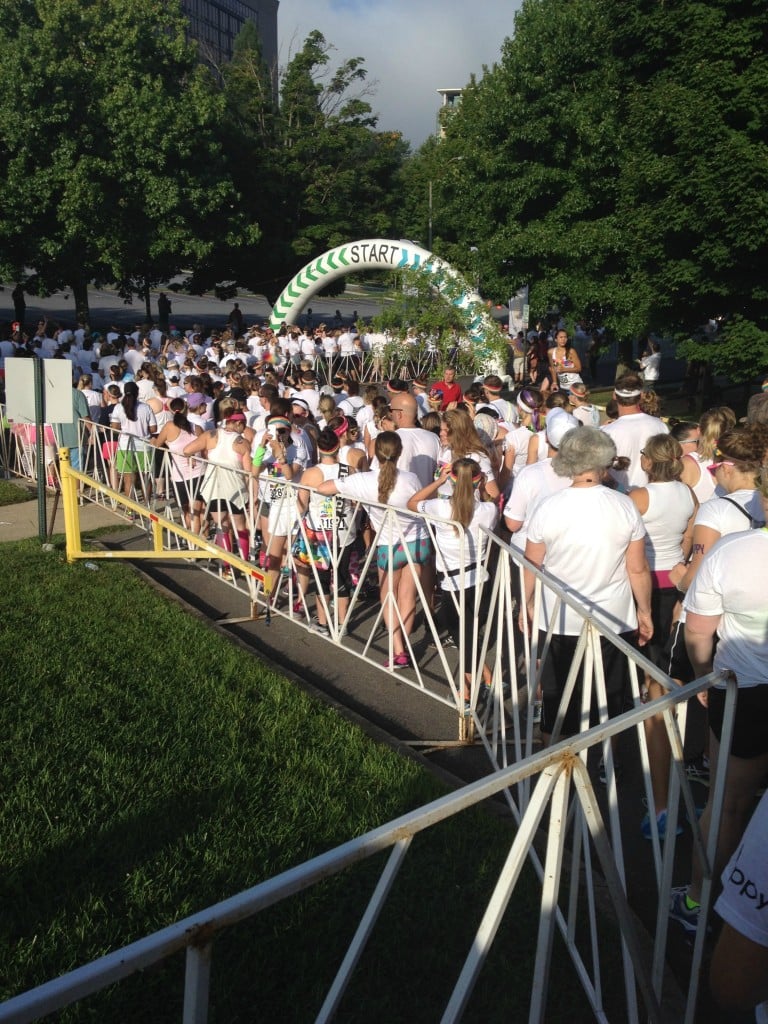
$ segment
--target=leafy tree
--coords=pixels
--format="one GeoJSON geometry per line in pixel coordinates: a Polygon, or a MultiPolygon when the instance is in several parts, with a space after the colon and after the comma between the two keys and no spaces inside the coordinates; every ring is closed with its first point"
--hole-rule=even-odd
{"type": "Polygon", "coordinates": [[[246,224],[259,225],[259,235],[239,241],[223,234],[216,238],[205,258],[196,262],[186,284],[196,294],[213,287],[222,299],[235,295],[237,284],[267,292],[272,283],[261,276],[270,272],[258,255],[260,240],[264,251],[281,249],[280,232],[283,209],[284,184],[278,159],[279,113],[275,88],[277,69],[268,67],[264,60],[258,29],[252,21],[246,21],[235,41],[232,60],[220,68],[223,85],[220,129],[222,149],[228,156],[228,165],[238,197],[238,210],[246,224]]]}
{"type": "Polygon", "coordinates": [[[4,200],[0,214],[4,273],[16,276],[24,265],[35,267],[42,288],[72,287],[79,317],[88,317],[87,286],[91,279],[116,281],[126,296],[138,290],[148,297],[148,287],[207,255],[214,232],[242,239],[254,230],[247,224],[235,225],[236,197],[214,129],[223,103],[186,40],[179,4],[145,0],[1,0],[0,11],[0,137],[6,157],[0,170],[4,200]]]}
{"type": "Polygon", "coordinates": [[[753,0],[723,0],[705,5],[693,3],[662,5],[636,0],[629,16],[616,25],[616,51],[631,74],[631,89],[627,92],[625,118],[632,146],[623,163],[619,197],[621,224],[634,241],[632,277],[649,296],[649,325],[674,330],[688,338],[696,326],[720,316],[726,322],[713,343],[687,343],[685,353],[710,362],[715,370],[742,381],[764,370],[768,360],[768,289],[764,270],[768,252],[768,9],[753,0]]]}
{"type": "MultiPolygon", "coordinates": [[[[313,31],[285,69],[281,81],[279,110],[275,111],[260,81],[259,51],[255,40],[245,40],[224,74],[227,115],[230,124],[237,124],[247,169],[237,180],[247,209],[253,210],[263,230],[263,241],[249,252],[249,266],[243,260],[233,273],[241,284],[264,291],[274,300],[287,280],[313,255],[355,237],[388,234],[397,200],[395,180],[408,148],[398,133],[376,131],[377,120],[366,98],[369,90],[363,58],[350,58],[331,68],[331,48],[319,31],[313,31]],[[250,107],[242,98],[254,97],[250,107]]],[[[209,273],[222,275],[222,269],[212,265],[209,273]]]]}
{"type": "Polygon", "coordinates": [[[620,273],[624,255],[612,219],[621,140],[615,112],[616,72],[610,53],[610,37],[605,5],[595,0],[540,0],[528,1],[517,16],[515,38],[504,43],[501,62],[464,90],[461,105],[447,124],[442,167],[451,170],[437,179],[442,221],[449,226],[442,244],[457,264],[472,245],[477,245],[483,291],[494,299],[505,299],[521,285],[531,283],[531,304],[542,311],[555,306],[565,313],[609,306],[608,296],[619,291],[610,304],[615,308],[621,300],[620,273]]]}
{"type": "Polygon", "coordinates": [[[768,294],[763,275],[768,233],[766,126],[768,78],[768,9],[757,0],[682,0],[674,4],[635,0],[620,5],[607,0],[526,0],[516,20],[515,38],[505,42],[500,62],[465,90],[460,107],[447,124],[447,138],[423,158],[435,176],[436,250],[460,266],[471,246],[477,246],[484,291],[496,298],[506,297],[522,283],[530,282],[532,307],[600,321],[625,342],[650,329],[685,334],[715,315],[727,320],[716,349],[732,363],[747,360],[752,373],[766,354],[765,335],[768,294]]]}
{"type": "Polygon", "coordinates": [[[391,288],[390,299],[371,323],[375,330],[388,332],[394,337],[393,354],[403,354],[402,337],[409,328],[413,328],[422,341],[428,339],[438,355],[437,363],[458,365],[460,373],[475,373],[487,367],[505,366],[508,353],[506,341],[497,325],[489,319],[482,343],[471,340],[468,334],[468,315],[453,302],[464,294],[464,283],[445,277],[441,280],[439,291],[431,273],[422,269],[412,270],[392,272],[389,282],[391,288]]]}

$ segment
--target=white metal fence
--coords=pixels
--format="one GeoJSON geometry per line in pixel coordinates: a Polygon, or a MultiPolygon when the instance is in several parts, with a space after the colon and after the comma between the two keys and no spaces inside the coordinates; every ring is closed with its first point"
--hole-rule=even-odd
{"type": "MultiPolygon", "coordinates": [[[[483,557],[489,581],[478,588],[478,606],[465,608],[463,589],[441,598],[458,602],[459,619],[483,609],[472,633],[471,715],[464,715],[462,633],[457,653],[443,647],[422,581],[417,581],[420,623],[405,640],[414,668],[387,670],[398,682],[458,711],[461,739],[476,737],[488,753],[493,776],[242,894],[0,1007],[0,1021],[26,1021],[98,989],[186,945],[188,966],[184,1021],[205,1021],[210,948],[196,944],[201,925],[213,932],[247,916],[380,849],[392,847],[391,857],[318,1019],[330,1019],[415,833],[496,793],[503,795],[519,830],[443,1020],[458,1020],[527,857],[534,865],[543,885],[535,977],[540,980],[549,970],[553,926],[559,928],[596,1017],[605,1020],[598,941],[599,922],[594,887],[596,856],[622,930],[626,1020],[639,1020],[637,989],[649,1019],[662,1020],[659,1002],[667,944],[667,913],[676,846],[675,827],[670,827],[663,845],[657,833],[644,724],[651,715],[662,714],[672,750],[673,768],[668,797],[669,821],[675,823],[682,799],[705,870],[701,925],[695,941],[686,1021],[692,1022],[712,883],[711,866],[723,798],[724,772],[719,770],[709,841],[704,849],[689,782],[684,771],[681,727],[686,700],[712,685],[720,677],[708,677],[681,689],[620,637],[606,633],[579,599],[542,571],[536,570],[536,601],[530,629],[518,630],[517,604],[523,560],[497,537],[487,534],[483,557]],[[636,736],[651,827],[654,873],[658,907],[652,957],[643,956],[626,902],[626,874],[619,793],[610,738],[621,733],[636,736]],[[582,678],[580,735],[539,751],[531,711],[549,653],[549,637],[538,647],[542,588],[577,612],[583,625],[557,723],[582,678]],[[631,711],[609,721],[600,637],[618,649],[629,670],[631,711]],[[593,748],[602,752],[607,772],[607,824],[592,786],[588,756],[593,748]],[[642,673],[657,679],[669,693],[648,705],[641,701],[642,673]],[[542,864],[532,841],[550,805],[546,859],[542,864]],[[492,667],[493,698],[480,703],[483,662],[492,667]],[[570,880],[583,877],[586,899],[581,901],[577,884],[562,889],[562,869],[567,850],[570,880]],[[436,647],[425,666],[422,652],[430,638],[436,647]]],[[[329,583],[313,571],[316,594],[331,627],[328,642],[380,667],[382,656],[392,657],[391,631],[383,630],[384,606],[376,598],[368,605],[377,544],[391,526],[393,538],[402,537],[404,513],[386,510],[382,527],[368,538],[361,553],[345,622],[341,623],[333,593],[340,552],[335,542],[329,583]]],[[[187,540],[197,545],[211,572],[219,572],[218,562],[244,563],[205,539],[194,540],[183,527],[165,458],[159,468],[139,475],[130,505],[142,511],[142,524],[151,518],[142,501],[166,506],[151,514],[153,533],[166,551],[180,551],[187,540]]],[[[294,544],[286,544],[286,569],[271,588],[247,573],[231,584],[247,591],[255,607],[312,628],[309,600],[297,583],[294,544]]],[[[115,487],[108,440],[97,445],[89,474],[70,474],[90,499],[120,509],[124,500],[115,487]]],[[[543,1020],[545,983],[533,986],[530,1020],[543,1020]]],[[[721,753],[728,750],[736,686],[731,681],[721,753]]],[[[255,499],[246,513],[249,536],[256,536],[255,499]]],[[[295,489],[289,484],[279,499],[295,509],[295,489]]],[[[16,447],[14,473],[25,467],[26,450],[16,447]]],[[[297,512],[293,517],[296,536],[304,529],[297,512]]],[[[404,625],[395,605],[390,621],[404,625]]]]}

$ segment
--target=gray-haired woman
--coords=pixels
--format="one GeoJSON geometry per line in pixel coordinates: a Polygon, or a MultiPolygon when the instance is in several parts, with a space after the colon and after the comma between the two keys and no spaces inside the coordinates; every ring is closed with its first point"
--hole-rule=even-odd
{"type": "MultiPolygon", "coordinates": [[[[599,429],[581,426],[566,433],[551,464],[557,475],[571,477],[571,486],[541,501],[530,520],[524,557],[534,565],[543,568],[583,601],[584,611],[607,631],[644,645],[653,635],[651,612],[651,582],[644,544],[645,530],[639,513],[629,498],[603,485],[603,478],[617,456],[613,440],[599,429]]],[[[544,673],[542,731],[546,743],[550,738],[583,623],[583,617],[563,603],[556,611],[554,594],[543,588],[542,645],[551,619],[556,614],[549,658],[552,671],[544,673]]],[[[627,677],[623,657],[606,638],[601,639],[609,715],[615,716],[623,710],[627,677]]],[[[580,693],[575,692],[563,721],[562,735],[570,735],[580,730],[580,693]]],[[[533,612],[535,576],[529,569],[524,572],[524,597],[530,622],[533,612]]]]}

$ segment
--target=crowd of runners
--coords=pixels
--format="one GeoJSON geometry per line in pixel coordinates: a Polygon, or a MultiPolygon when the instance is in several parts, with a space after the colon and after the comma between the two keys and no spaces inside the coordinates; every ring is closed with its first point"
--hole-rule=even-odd
{"type": "MultiPolygon", "coordinates": [[[[768,942],[768,882],[739,844],[768,771],[768,472],[768,388],[753,399],[743,422],[727,407],[709,408],[698,420],[664,420],[652,385],[659,375],[658,346],[650,346],[640,370],[617,379],[606,409],[592,404],[579,352],[565,328],[510,352],[509,376],[486,374],[462,388],[454,367],[429,360],[425,370],[381,380],[381,339],[346,326],[271,329],[234,316],[221,332],[142,330],[97,334],[40,324],[34,336],[0,342],[2,361],[29,355],[72,362],[74,408],[83,443],[66,440],[75,466],[106,465],[112,487],[132,497],[173,501],[194,533],[209,531],[220,547],[261,563],[275,586],[290,550],[303,596],[316,581],[333,593],[342,625],[360,554],[375,544],[380,595],[391,640],[390,668],[407,669],[413,664],[409,638],[424,593],[447,640],[470,652],[483,601],[485,537],[494,532],[576,594],[603,627],[645,650],[653,662],[682,684],[721,668],[736,673],[739,695],[715,868],[725,882],[718,908],[727,923],[764,952],[768,942]],[[461,588],[474,615],[459,617],[450,595],[461,588]]],[[[542,679],[540,725],[543,742],[578,731],[580,698],[559,707],[583,620],[544,598],[542,637],[553,622],[549,663],[542,679]]],[[[645,838],[680,827],[666,818],[671,750],[661,718],[646,722],[656,819],[640,825],[645,838]]],[[[690,776],[706,783],[717,758],[724,714],[724,687],[709,691],[707,744],[687,766],[690,776]]],[[[697,928],[703,868],[694,856],[690,884],[673,892],[671,916],[690,933],[697,928]]],[[[628,706],[626,660],[605,640],[602,652],[610,715],[628,706]]],[[[519,594],[521,630],[533,619],[534,573],[527,571],[519,594]]],[[[314,629],[328,636],[327,604],[317,602],[314,629]]],[[[466,712],[470,713],[471,664],[464,658],[466,712]]],[[[649,677],[645,695],[652,701],[663,689],[649,677]]],[[[765,799],[752,827],[765,830],[765,799]]],[[[490,688],[490,670],[484,665],[482,690],[490,688]]],[[[710,803],[700,821],[706,836],[710,803]]]]}

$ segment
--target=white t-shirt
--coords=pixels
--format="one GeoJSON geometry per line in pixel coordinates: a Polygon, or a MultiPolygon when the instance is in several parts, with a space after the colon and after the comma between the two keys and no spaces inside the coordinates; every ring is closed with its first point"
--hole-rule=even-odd
{"type": "Polygon", "coordinates": [[[719,533],[721,537],[751,529],[755,524],[762,525],[765,519],[762,503],[757,490],[740,489],[725,496],[716,496],[701,504],[696,515],[695,525],[707,527],[719,533]]]}
{"type": "Polygon", "coordinates": [[[706,554],[685,597],[684,608],[687,614],[693,613],[709,616],[720,616],[717,632],[719,639],[713,661],[715,671],[729,669],[735,673],[740,688],[768,684],[768,575],[762,569],[768,558],[768,531],[760,529],[724,536],[706,554]]]}
{"type": "Polygon", "coordinates": [[[616,446],[618,456],[630,458],[630,465],[626,471],[611,470],[612,475],[622,490],[626,490],[632,487],[644,487],[648,482],[647,476],[640,466],[641,452],[649,438],[655,435],[669,433],[668,427],[661,419],[640,412],[630,414],[620,415],[618,419],[604,425],[601,429],[611,436],[616,446]]]}
{"type": "Polygon", "coordinates": [[[364,404],[357,412],[355,417],[362,436],[365,426],[373,420],[373,406],[364,404]]]}
{"type": "Polygon", "coordinates": [[[700,504],[710,499],[716,492],[716,486],[713,475],[708,472],[707,467],[712,464],[712,460],[705,460],[699,457],[697,453],[689,453],[683,457],[691,459],[699,470],[699,479],[692,487],[694,493],[700,504]]]}
{"type": "Polygon", "coordinates": [[[362,410],[364,403],[363,399],[358,396],[348,396],[341,401],[337,403],[337,411],[348,417],[357,418],[358,412],[362,410]]]}
{"type": "Polygon", "coordinates": [[[648,355],[642,358],[640,362],[644,382],[649,383],[658,381],[660,376],[660,368],[662,357],[662,353],[659,352],[648,355]]]}
{"type": "Polygon", "coordinates": [[[500,419],[511,427],[519,423],[519,416],[517,408],[513,403],[505,399],[500,398],[496,398],[485,403],[490,405],[498,411],[500,419]]]}
{"type": "MultiPolygon", "coordinates": [[[[406,543],[417,540],[423,535],[424,529],[420,520],[410,513],[406,515],[398,515],[399,530],[392,521],[382,529],[386,515],[385,510],[372,502],[378,503],[378,469],[367,472],[353,474],[337,481],[338,492],[343,496],[364,504],[372,524],[377,533],[376,542],[378,546],[391,544],[396,545],[401,539],[401,534],[406,543]]],[[[387,504],[397,508],[406,508],[409,499],[422,488],[419,479],[412,473],[398,469],[396,481],[387,504]]]]}
{"type": "Polygon", "coordinates": [[[595,406],[591,404],[585,404],[576,407],[571,410],[574,417],[582,424],[586,426],[600,427],[601,423],[601,417],[600,410],[595,406]]]}
{"type": "Polygon", "coordinates": [[[320,393],[313,388],[303,388],[294,392],[290,397],[291,399],[296,398],[300,398],[307,402],[310,411],[315,419],[319,416],[319,411],[320,393]]]}
{"type": "Polygon", "coordinates": [[[146,452],[149,447],[144,439],[150,436],[151,428],[156,428],[156,416],[149,406],[141,402],[137,402],[135,409],[136,413],[136,420],[129,420],[121,403],[114,406],[110,413],[110,423],[117,424],[120,430],[119,445],[119,450],[129,450],[137,452],[146,452]]]}
{"type": "MultiPolygon", "coordinates": [[[[626,550],[630,543],[646,536],[642,520],[633,502],[626,496],[602,485],[582,488],[569,487],[542,500],[535,509],[528,525],[528,541],[546,546],[544,569],[559,580],[562,585],[579,596],[598,622],[617,633],[636,629],[637,621],[634,600],[626,568],[626,550]]],[[[555,633],[575,635],[581,631],[583,620],[563,603],[555,627],[555,633]]],[[[547,626],[554,609],[555,597],[544,588],[544,615],[547,626]]]]}
{"type": "Polygon", "coordinates": [[[398,437],[402,440],[403,451],[398,461],[398,468],[406,472],[415,474],[420,482],[420,487],[426,486],[433,480],[438,461],[440,449],[439,437],[435,434],[420,427],[398,429],[398,437]]]}
{"type": "Polygon", "coordinates": [[[486,539],[480,528],[492,531],[498,520],[498,511],[494,502],[482,502],[476,499],[472,520],[462,536],[450,522],[442,522],[451,519],[451,504],[449,499],[439,498],[420,502],[418,508],[419,512],[435,518],[438,522],[430,522],[430,527],[434,531],[437,572],[443,574],[440,584],[442,591],[459,591],[463,579],[465,589],[483,582],[489,577],[482,564],[486,539]],[[465,570],[463,575],[458,571],[463,564],[465,570]]]}
{"type": "Polygon", "coordinates": [[[556,475],[552,467],[552,458],[547,459],[524,467],[515,478],[513,487],[503,513],[506,518],[524,523],[522,527],[515,533],[511,535],[511,545],[524,552],[527,538],[527,523],[541,500],[550,495],[571,486],[571,478],[556,475]]]}
{"type": "Polygon", "coordinates": [[[759,945],[768,947],[768,858],[765,853],[768,848],[768,793],[765,793],[754,812],[740,843],[723,872],[721,878],[723,890],[716,903],[714,908],[721,918],[742,935],[759,945]]]}

